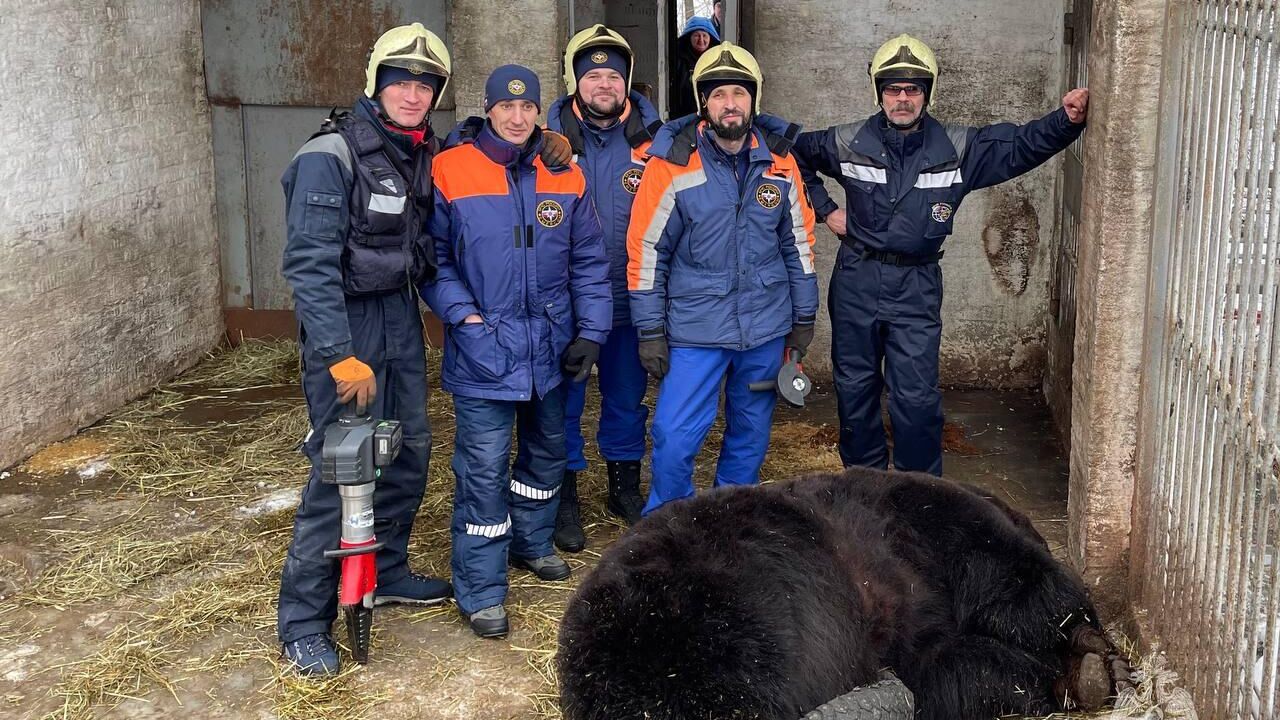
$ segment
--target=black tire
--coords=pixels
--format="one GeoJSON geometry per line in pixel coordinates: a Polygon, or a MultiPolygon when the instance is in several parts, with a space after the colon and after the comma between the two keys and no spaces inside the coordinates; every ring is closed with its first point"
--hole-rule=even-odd
{"type": "Polygon", "coordinates": [[[857,688],[807,713],[801,720],[914,720],[914,699],[912,694],[895,675],[886,671],[881,673],[881,680],[873,684],[857,688]]]}

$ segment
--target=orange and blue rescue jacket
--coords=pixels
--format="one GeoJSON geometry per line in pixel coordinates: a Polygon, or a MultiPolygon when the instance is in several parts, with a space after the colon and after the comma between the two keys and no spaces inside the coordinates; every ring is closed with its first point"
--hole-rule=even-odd
{"type": "Polygon", "coordinates": [[[786,149],[770,150],[770,137],[758,123],[752,130],[744,179],[738,180],[735,160],[715,147],[704,124],[684,118],[662,126],[649,149],[650,156],[633,206],[628,235],[628,273],[632,318],[641,338],[665,334],[670,345],[747,350],[788,333],[793,325],[814,323],[818,304],[817,278],[814,266],[814,215],[808,203],[798,167],[786,149]]]}
{"type": "Polygon", "coordinates": [[[439,267],[435,281],[422,287],[423,297],[446,326],[446,344],[441,386],[455,395],[500,400],[525,400],[544,396],[561,383],[560,355],[576,336],[603,344],[611,327],[612,304],[603,236],[580,169],[573,165],[557,173],[548,169],[537,155],[542,143],[539,130],[522,149],[497,137],[486,123],[473,139],[441,152],[433,161],[435,203],[430,225],[439,267]],[[467,324],[462,320],[473,313],[482,316],[483,323],[467,324]]]}

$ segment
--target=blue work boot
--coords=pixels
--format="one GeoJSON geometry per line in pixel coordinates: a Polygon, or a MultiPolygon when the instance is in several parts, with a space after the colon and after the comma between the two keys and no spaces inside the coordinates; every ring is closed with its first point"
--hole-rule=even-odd
{"type": "Polygon", "coordinates": [[[284,655],[295,670],[302,675],[315,677],[336,675],[339,671],[340,665],[339,657],[331,635],[327,633],[316,633],[284,644],[284,655]]]}
{"type": "Polygon", "coordinates": [[[442,603],[453,596],[451,583],[432,577],[411,572],[401,579],[386,585],[379,585],[375,590],[375,606],[391,604],[432,605],[442,603]]]}
{"type": "Polygon", "coordinates": [[[469,615],[463,613],[463,617],[467,620],[474,633],[481,638],[501,638],[507,636],[509,629],[508,619],[504,606],[498,605],[482,609],[469,615]]]}
{"type": "Polygon", "coordinates": [[[526,559],[511,555],[509,564],[514,567],[528,570],[536,575],[540,579],[546,581],[557,581],[567,579],[571,574],[571,570],[568,564],[554,553],[540,558],[526,559]]]}

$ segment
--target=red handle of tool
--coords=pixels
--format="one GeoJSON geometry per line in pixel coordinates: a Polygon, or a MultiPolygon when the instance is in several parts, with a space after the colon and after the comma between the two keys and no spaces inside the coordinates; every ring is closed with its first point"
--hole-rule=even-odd
{"type": "MultiPolygon", "coordinates": [[[[358,605],[366,595],[373,592],[376,586],[376,552],[372,552],[350,555],[342,558],[339,595],[339,604],[344,605],[358,605]]],[[[369,541],[361,543],[349,543],[343,540],[339,546],[344,549],[376,545],[376,539],[371,538],[369,541]]]]}

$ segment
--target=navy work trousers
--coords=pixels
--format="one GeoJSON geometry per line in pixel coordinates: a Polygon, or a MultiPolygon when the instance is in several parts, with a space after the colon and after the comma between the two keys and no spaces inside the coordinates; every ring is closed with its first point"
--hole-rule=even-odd
{"type": "Polygon", "coordinates": [[[828,307],[832,324],[832,362],[840,424],[840,455],[845,466],[862,466],[887,469],[889,456],[881,409],[881,394],[887,382],[894,444],[893,463],[896,469],[942,475],[942,399],[939,384],[939,351],[941,334],[942,274],[937,262],[913,266],[898,266],[864,258],[842,244],[829,288],[828,307]]]}
{"type": "MultiPolygon", "coordinates": [[[[374,499],[375,535],[387,545],[377,553],[378,583],[385,586],[408,575],[407,550],[409,535],[425,489],[431,439],[426,410],[425,350],[416,296],[409,289],[379,296],[345,299],[355,356],[374,370],[378,391],[369,411],[373,418],[400,420],[403,431],[403,447],[392,465],[384,469],[376,485],[374,499]]],[[[315,633],[328,632],[337,614],[338,562],[324,557],[324,551],[338,548],[341,534],[341,506],[337,487],[320,481],[321,452],[326,428],[341,415],[335,383],[324,361],[308,344],[304,327],[300,331],[303,371],[302,382],[312,429],[302,447],[311,462],[311,471],[295,516],[293,536],[282,571],[277,626],[279,638],[284,644],[315,633]]]]}

